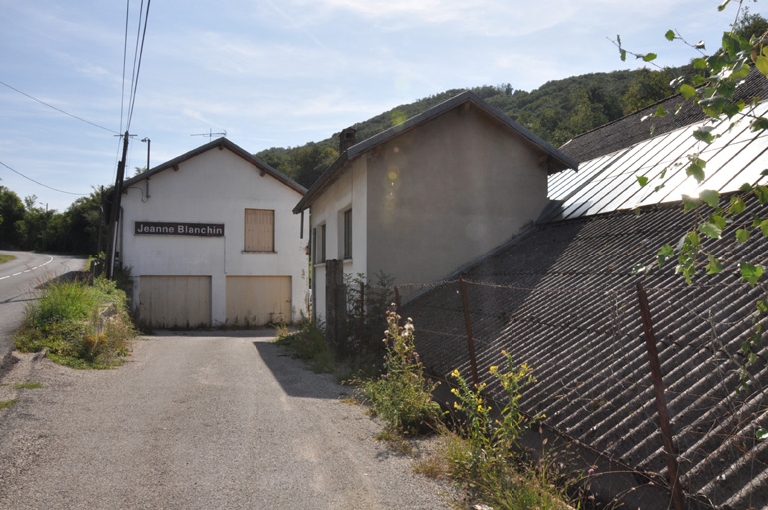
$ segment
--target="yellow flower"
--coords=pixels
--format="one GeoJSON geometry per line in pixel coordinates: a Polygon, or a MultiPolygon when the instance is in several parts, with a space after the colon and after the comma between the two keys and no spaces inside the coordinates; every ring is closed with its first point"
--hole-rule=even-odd
{"type": "Polygon", "coordinates": [[[454,370],[451,374],[452,377],[457,378],[460,376],[459,370],[458,369],[454,369],[454,370]]]}
{"type": "Polygon", "coordinates": [[[491,374],[494,374],[498,372],[498,366],[491,366],[489,370],[491,374]]]}
{"type": "Polygon", "coordinates": [[[451,393],[458,396],[459,392],[460,391],[456,388],[452,388],[451,391],[451,393]]]}
{"type": "Polygon", "coordinates": [[[459,404],[456,402],[455,401],[453,405],[455,409],[459,410],[460,408],[459,404]]]}

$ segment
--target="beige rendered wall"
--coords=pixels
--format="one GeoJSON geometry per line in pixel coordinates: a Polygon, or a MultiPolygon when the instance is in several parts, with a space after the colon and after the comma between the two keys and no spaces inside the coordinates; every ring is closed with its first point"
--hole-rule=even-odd
{"type": "MultiPolygon", "coordinates": [[[[343,212],[351,208],[352,212],[352,258],[343,261],[343,269],[345,274],[354,276],[366,273],[368,251],[366,246],[367,180],[367,160],[363,157],[348,163],[345,170],[341,172],[336,181],[323,192],[311,206],[311,230],[318,233],[321,225],[326,224],[326,260],[341,259],[343,255],[343,212]]],[[[313,289],[314,313],[316,317],[324,320],[325,312],[325,264],[315,262],[313,276],[313,289]]]]}
{"type": "Polygon", "coordinates": [[[547,172],[537,159],[542,155],[510,129],[471,105],[464,105],[389,141],[378,149],[368,153],[368,252],[367,269],[370,275],[380,270],[396,278],[396,284],[421,283],[437,280],[507,241],[538,216],[547,202],[547,172]]]}

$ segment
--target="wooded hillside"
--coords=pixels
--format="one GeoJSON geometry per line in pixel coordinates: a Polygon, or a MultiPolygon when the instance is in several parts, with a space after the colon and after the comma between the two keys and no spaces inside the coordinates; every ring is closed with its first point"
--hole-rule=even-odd
{"type": "MultiPolygon", "coordinates": [[[[533,91],[516,90],[509,84],[476,87],[470,90],[557,148],[573,137],[628,114],[673,94],[673,89],[668,85],[673,78],[672,71],[639,70],[589,74],[548,82],[533,91]]],[[[308,188],[338,156],[338,132],[326,139],[291,148],[272,148],[259,152],[256,156],[308,188]]],[[[453,89],[398,107],[355,125],[358,140],[367,139],[460,93],[464,89],[453,89]]],[[[339,130],[348,126],[339,126],[339,130]]]]}

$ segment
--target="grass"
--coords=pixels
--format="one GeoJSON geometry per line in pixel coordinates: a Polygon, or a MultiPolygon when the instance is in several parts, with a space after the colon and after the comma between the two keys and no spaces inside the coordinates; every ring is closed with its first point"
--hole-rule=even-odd
{"type": "Polygon", "coordinates": [[[12,399],[10,400],[0,401],[0,410],[3,410],[10,407],[19,401],[17,400],[19,399],[12,399]]]}
{"type": "Polygon", "coordinates": [[[115,283],[104,278],[97,278],[92,281],[75,281],[51,283],[45,287],[39,299],[28,306],[23,323],[14,338],[14,345],[20,352],[38,352],[46,349],[48,358],[57,363],[74,368],[108,368],[121,364],[130,351],[130,342],[136,335],[126,310],[126,297],[124,292],[116,287],[115,283]]]}
{"type": "Polygon", "coordinates": [[[4,254],[0,254],[0,263],[4,263],[16,259],[16,257],[12,255],[4,254]]]}
{"type": "Polygon", "coordinates": [[[17,383],[13,385],[13,389],[17,390],[24,389],[37,389],[42,388],[44,387],[42,383],[36,382],[26,382],[24,383],[17,383]]]}

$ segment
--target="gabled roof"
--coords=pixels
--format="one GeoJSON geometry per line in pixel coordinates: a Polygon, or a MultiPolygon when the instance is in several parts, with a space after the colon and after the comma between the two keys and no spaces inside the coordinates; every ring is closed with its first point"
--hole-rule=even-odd
{"type": "MultiPolygon", "coordinates": [[[[303,195],[308,191],[302,186],[261,160],[255,157],[236,144],[227,139],[222,137],[212,141],[195,149],[126,180],[123,185],[123,190],[131,185],[169,169],[178,168],[178,165],[197,156],[213,149],[226,149],[230,151],[258,168],[262,174],[267,174],[299,193],[303,195]]],[[[112,193],[112,187],[108,192],[112,193]]]]}
{"type": "MultiPolygon", "coordinates": [[[[684,214],[680,203],[590,216],[540,225],[462,272],[466,286],[479,375],[488,383],[491,395],[503,401],[503,393],[488,372],[491,365],[505,366],[502,350],[508,351],[516,362],[532,365],[536,382],[524,390],[521,410],[532,415],[544,413],[543,427],[558,431],[559,439],[595,453],[582,469],[595,468],[592,487],[604,497],[607,491],[618,491],[612,471],[624,471],[631,483],[666,485],[667,468],[635,285],[640,280],[647,289],[684,491],[719,508],[768,508],[768,441],[755,438],[757,429],[768,429],[768,344],[764,341],[758,353],[759,361],[749,368],[748,389],[739,393],[738,364],[743,361],[742,344],[754,334],[753,319],[756,299],[765,299],[765,288],[742,283],[736,262],[730,262],[722,273],[708,278],[700,274],[689,287],[675,271],[673,260],[659,270],[655,255],[662,244],[675,241],[691,228],[691,213],[684,214]],[[639,263],[651,269],[648,273],[633,274],[633,266],[639,263]]],[[[470,365],[459,281],[449,278],[402,306],[402,315],[413,319],[417,349],[426,368],[443,379],[456,367],[470,381],[470,365]]],[[[733,233],[742,223],[751,224],[753,212],[765,218],[768,208],[751,198],[746,212],[727,228],[721,240],[705,240],[704,248],[727,254],[728,259],[765,261],[768,239],[756,233],[746,244],[735,243],[733,233]]],[[[650,500],[642,501],[642,508],[668,508],[670,499],[650,500]]],[[[643,492],[628,486],[628,496],[643,492]]],[[[765,315],[760,322],[768,327],[765,315]]]]}
{"type": "Polygon", "coordinates": [[[560,151],[527,129],[517,123],[500,110],[487,103],[471,91],[466,91],[411,118],[376,135],[354,145],[342,153],[339,157],[320,177],[309,189],[307,193],[294,209],[295,214],[307,208],[316,196],[329,184],[334,180],[344,167],[345,163],[371,150],[408,131],[418,127],[455,108],[464,104],[471,103],[519,135],[527,142],[546,154],[551,160],[551,164],[554,169],[550,174],[568,168],[577,169],[579,164],[576,160],[560,151]]]}

